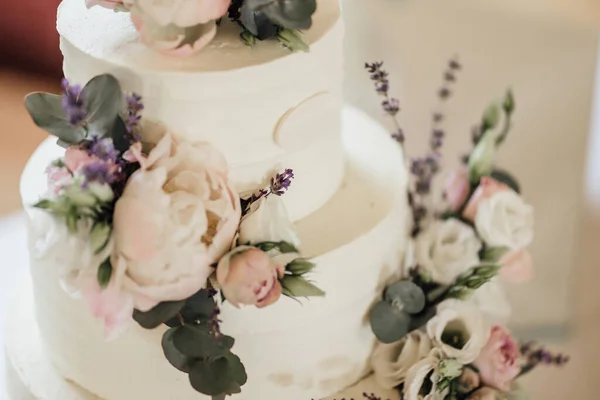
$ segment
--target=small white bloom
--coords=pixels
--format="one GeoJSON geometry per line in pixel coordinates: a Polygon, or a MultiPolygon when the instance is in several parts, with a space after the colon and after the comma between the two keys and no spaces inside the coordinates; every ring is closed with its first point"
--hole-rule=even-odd
{"type": "Polygon", "coordinates": [[[478,232],[481,237],[488,246],[495,247],[507,247],[513,250],[522,249],[528,246],[533,239],[533,207],[525,203],[521,197],[514,191],[502,191],[482,200],[479,205],[475,219],[475,225],[478,232]]]}
{"type": "Polygon", "coordinates": [[[371,358],[375,378],[379,385],[386,389],[392,389],[405,382],[408,371],[414,364],[426,357],[432,348],[432,343],[428,336],[423,331],[413,331],[397,342],[389,344],[378,342],[377,346],[371,358]]]}
{"type": "Polygon", "coordinates": [[[404,388],[404,400],[444,400],[448,391],[447,389],[441,392],[437,391],[437,383],[439,380],[439,375],[436,370],[441,360],[445,358],[443,352],[438,348],[433,348],[427,356],[412,366],[408,371],[404,388]],[[431,381],[431,389],[429,393],[422,393],[421,391],[427,378],[431,381]],[[433,370],[433,375],[429,375],[433,370]]]}
{"type": "Polygon", "coordinates": [[[253,203],[248,214],[243,217],[240,225],[238,242],[243,245],[248,244],[255,244],[263,242],[277,242],[284,241],[298,247],[300,242],[295,229],[289,218],[286,208],[281,198],[272,194],[253,203]]]}
{"type": "Polygon", "coordinates": [[[437,308],[437,315],[429,321],[427,325],[427,332],[433,343],[441,349],[448,358],[455,358],[464,365],[471,363],[476,359],[487,342],[490,334],[490,328],[480,310],[473,305],[467,302],[452,299],[442,302],[437,308]]]}
{"type": "Polygon", "coordinates": [[[455,219],[435,222],[417,237],[415,247],[415,255],[418,265],[428,272],[434,281],[446,285],[451,284],[456,277],[479,263],[479,258],[478,254],[482,246],[471,227],[455,219]]]}
{"type": "Polygon", "coordinates": [[[512,311],[503,286],[498,278],[494,278],[473,292],[472,296],[468,301],[481,310],[490,323],[505,323],[510,317],[512,311]]]}

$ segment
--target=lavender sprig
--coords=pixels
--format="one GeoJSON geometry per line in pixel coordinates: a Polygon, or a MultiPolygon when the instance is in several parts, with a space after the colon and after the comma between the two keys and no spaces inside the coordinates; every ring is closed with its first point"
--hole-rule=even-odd
{"type": "Polygon", "coordinates": [[[102,184],[112,184],[115,180],[115,174],[110,165],[104,162],[96,162],[88,165],[83,168],[82,172],[85,177],[85,182],[84,186],[92,182],[96,182],[102,184]]]}
{"type": "Polygon", "coordinates": [[[109,162],[116,163],[118,155],[113,142],[112,138],[105,138],[99,139],[94,137],[90,142],[88,146],[88,150],[89,154],[97,157],[105,162],[109,162]]]}
{"type": "Polygon", "coordinates": [[[519,376],[527,374],[540,365],[561,367],[567,364],[570,360],[570,356],[561,353],[555,354],[534,342],[527,342],[522,345],[520,350],[521,354],[525,361],[521,369],[519,376]]]}
{"type": "Polygon", "coordinates": [[[87,118],[87,112],[85,109],[85,98],[82,87],[79,85],[71,85],[67,79],[62,79],[62,86],[63,91],[62,102],[62,106],[67,115],[67,118],[70,124],[76,126],[81,124],[87,118]]]}
{"type": "Polygon", "coordinates": [[[294,179],[294,175],[293,170],[288,168],[282,173],[278,173],[275,177],[271,178],[271,183],[270,188],[270,192],[278,196],[282,196],[288,190],[291,185],[291,181],[294,179]]]}
{"type": "Polygon", "coordinates": [[[142,102],[142,98],[139,94],[131,93],[126,97],[127,107],[127,111],[126,128],[128,133],[131,137],[132,141],[137,142],[141,140],[141,138],[138,132],[139,122],[141,119],[141,113],[144,109],[144,106],[142,102]]]}
{"type": "Polygon", "coordinates": [[[383,97],[382,106],[383,110],[391,117],[395,127],[392,136],[398,143],[403,144],[405,140],[405,136],[399,122],[396,117],[400,110],[399,100],[390,96],[389,92],[390,84],[388,79],[389,75],[388,72],[383,69],[383,62],[375,62],[371,64],[365,62],[365,67],[370,74],[370,77],[374,84],[376,92],[383,97]]]}

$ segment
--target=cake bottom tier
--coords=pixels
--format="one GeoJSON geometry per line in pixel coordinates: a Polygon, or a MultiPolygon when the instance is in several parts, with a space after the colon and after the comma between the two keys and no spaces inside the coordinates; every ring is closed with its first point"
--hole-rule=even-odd
{"type": "MultiPolygon", "coordinates": [[[[104,400],[91,394],[74,383],[68,381],[61,377],[45,354],[35,316],[31,282],[28,276],[17,291],[11,302],[7,321],[5,349],[7,400],[104,400]]],[[[324,400],[359,400],[364,399],[363,393],[374,394],[385,400],[399,400],[399,394],[395,391],[380,389],[371,375],[354,386],[324,400]]],[[[5,399],[0,390],[0,399],[5,399]]],[[[163,400],[178,400],[169,398],[163,400]]]]}

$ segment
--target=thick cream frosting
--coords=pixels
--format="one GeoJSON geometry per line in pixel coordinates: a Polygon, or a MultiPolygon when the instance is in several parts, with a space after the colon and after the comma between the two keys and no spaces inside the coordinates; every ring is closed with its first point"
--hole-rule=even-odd
{"type": "MultiPolygon", "coordinates": [[[[302,400],[325,397],[353,384],[368,372],[368,361],[374,341],[366,316],[371,303],[378,295],[386,282],[398,272],[409,216],[405,195],[407,177],[402,155],[382,128],[357,110],[344,111],[343,149],[346,155],[347,172],[341,188],[321,209],[296,223],[304,254],[314,257],[317,267],[311,278],[327,293],[326,297],[299,301],[283,298],[273,306],[260,310],[253,308],[235,309],[225,303],[222,309],[223,331],[237,339],[234,350],[244,362],[250,378],[241,395],[233,398],[250,400],[284,398],[288,400],[302,400]]],[[[22,177],[22,197],[29,216],[31,268],[38,323],[47,354],[62,376],[104,400],[130,400],[135,397],[150,400],[176,399],[181,400],[204,398],[191,389],[186,376],[169,365],[163,356],[160,344],[162,329],[147,331],[135,326],[115,342],[104,342],[102,326],[90,314],[83,301],[72,299],[60,289],[57,260],[38,257],[36,250],[37,240],[45,234],[37,211],[30,207],[46,190],[44,169],[48,162],[60,155],[61,150],[49,140],[40,146],[31,159],[22,177]]]]}
{"type": "Polygon", "coordinates": [[[217,36],[209,46],[192,57],[180,58],[164,56],[141,44],[127,14],[96,7],[88,10],[82,0],[64,0],[59,9],[57,26],[61,37],[65,76],[73,82],[83,84],[98,74],[111,73],[117,77],[125,90],[139,92],[143,97],[146,117],[165,123],[173,133],[194,141],[201,140],[211,142],[226,156],[230,164],[234,181],[240,191],[257,189],[274,171],[292,167],[297,174],[296,188],[285,199],[292,220],[300,219],[317,209],[335,193],[343,177],[343,162],[340,138],[340,114],[342,98],[343,59],[342,52],[343,27],[338,0],[320,0],[312,28],[304,34],[310,45],[310,53],[291,52],[275,41],[260,42],[251,49],[239,40],[239,27],[224,20],[217,36]]]}

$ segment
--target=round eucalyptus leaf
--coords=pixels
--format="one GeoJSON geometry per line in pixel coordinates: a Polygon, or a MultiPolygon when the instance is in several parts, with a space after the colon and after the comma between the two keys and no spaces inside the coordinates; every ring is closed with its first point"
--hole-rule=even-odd
{"type": "Polygon", "coordinates": [[[190,369],[190,365],[195,361],[193,359],[183,354],[175,347],[173,339],[174,334],[178,328],[172,328],[165,332],[162,338],[162,344],[163,352],[169,363],[179,370],[185,373],[189,373],[190,369]]]}
{"type": "Polygon", "coordinates": [[[181,310],[185,303],[184,301],[175,301],[171,302],[164,302],[160,303],[152,309],[146,312],[142,312],[138,310],[134,310],[133,317],[136,322],[145,329],[153,329],[157,327],[176,316],[179,311],[181,310]]]}
{"type": "Polygon", "coordinates": [[[240,21],[245,28],[257,38],[260,40],[264,40],[273,37],[277,35],[278,28],[264,12],[260,11],[256,11],[249,8],[245,2],[241,9],[240,21]]]}
{"type": "Polygon", "coordinates": [[[400,305],[404,311],[410,314],[415,314],[421,312],[425,306],[426,302],[426,297],[422,289],[414,283],[410,281],[401,281],[387,287],[384,293],[384,300],[396,307],[400,305]]]}
{"type": "Polygon", "coordinates": [[[372,330],[378,340],[384,343],[392,343],[399,340],[409,332],[409,328],[411,321],[410,315],[403,311],[399,311],[386,301],[382,301],[377,303],[370,313],[370,322],[372,330]]]}
{"type": "Polygon", "coordinates": [[[226,358],[220,358],[212,362],[204,361],[198,361],[191,366],[189,374],[190,383],[195,390],[205,395],[214,396],[220,395],[226,392],[231,385],[232,380],[228,371],[229,364],[226,358]]]}
{"type": "Polygon", "coordinates": [[[194,358],[216,358],[226,355],[233,344],[232,339],[223,339],[223,337],[217,337],[210,332],[208,326],[185,325],[175,332],[173,339],[175,345],[180,352],[194,358]]]}

